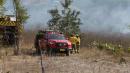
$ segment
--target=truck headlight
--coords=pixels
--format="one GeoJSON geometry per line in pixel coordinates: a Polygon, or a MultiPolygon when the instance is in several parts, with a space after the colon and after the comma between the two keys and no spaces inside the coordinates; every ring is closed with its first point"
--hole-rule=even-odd
{"type": "Polygon", "coordinates": [[[49,42],[50,45],[51,43],[51,45],[56,43],[54,42],[49,42]]]}

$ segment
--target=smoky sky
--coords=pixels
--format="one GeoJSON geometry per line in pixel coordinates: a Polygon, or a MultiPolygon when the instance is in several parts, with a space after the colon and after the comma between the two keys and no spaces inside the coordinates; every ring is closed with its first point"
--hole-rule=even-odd
{"type": "Polygon", "coordinates": [[[76,4],[80,3],[82,5],[77,5],[81,11],[82,15],[81,13],[81,18],[84,18],[82,19],[84,24],[83,26],[82,24],[82,29],[83,27],[87,28],[82,30],[86,30],[96,31],[111,32],[124,32],[124,33],[129,31],[128,26],[130,23],[130,1],[128,0],[86,0],[86,2],[83,2],[77,1],[76,4]]]}
{"type": "MultiPolygon", "coordinates": [[[[81,15],[80,16],[83,24],[81,26],[81,30],[84,31],[94,31],[111,32],[122,32],[124,33],[129,32],[128,25],[130,25],[130,0],[73,0],[72,9],[75,9],[81,11],[81,15]]],[[[28,29],[30,29],[30,26],[34,27],[38,25],[39,24],[46,25],[47,21],[50,19],[50,15],[46,12],[49,10],[53,8],[58,7],[60,10],[61,8],[60,1],[63,1],[61,0],[22,0],[22,2],[27,9],[30,16],[30,17],[25,26],[28,29]]]]}

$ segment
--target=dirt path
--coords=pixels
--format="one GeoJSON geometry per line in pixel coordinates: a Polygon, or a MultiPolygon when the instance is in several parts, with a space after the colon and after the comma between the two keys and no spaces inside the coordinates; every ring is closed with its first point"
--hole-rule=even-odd
{"type": "MultiPolygon", "coordinates": [[[[112,62],[107,60],[94,60],[90,58],[91,59],[81,59],[78,54],[73,54],[75,55],[65,56],[61,56],[47,57],[43,57],[43,62],[45,69],[45,73],[130,73],[130,64],[128,61],[126,64],[122,64],[120,65],[117,63],[112,62]]],[[[28,73],[26,72],[31,73],[41,73],[40,62],[40,57],[38,56],[29,56],[23,55],[25,56],[18,56],[8,57],[3,60],[0,61],[0,70],[4,72],[3,73],[7,73],[5,72],[10,71],[10,73],[28,73]]],[[[3,72],[0,72],[1,73],[3,72]]]]}

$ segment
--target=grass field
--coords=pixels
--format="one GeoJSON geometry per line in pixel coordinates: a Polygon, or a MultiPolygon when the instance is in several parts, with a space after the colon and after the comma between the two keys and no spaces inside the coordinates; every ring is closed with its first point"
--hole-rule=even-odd
{"type": "MultiPolygon", "coordinates": [[[[125,53],[122,57],[115,56],[109,51],[105,50],[101,50],[95,47],[90,45],[88,46],[90,39],[89,39],[89,42],[87,38],[91,38],[90,37],[90,36],[83,36],[85,37],[81,39],[86,39],[82,41],[82,47],[79,54],[72,54],[68,57],[62,54],[58,54],[57,56],[47,57],[49,56],[43,56],[43,65],[45,69],[45,73],[130,73],[130,55],[129,53],[125,53]],[[126,60],[124,62],[122,59],[122,58],[126,60]],[[86,43],[87,45],[85,45],[86,43]]],[[[10,47],[8,48],[1,48],[0,51],[0,73],[41,73],[40,56],[34,55],[35,49],[33,46],[33,44],[35,33],[33,32],[28,32],[23,34],[27,36],[25,36],[24,35],[23,40],[20,47],[20,53],[18,56],[14,55],[13,54],[13,49],[15,49],[10,47]]],[[[94,36],[93,37],[95,40],[94,36]]],[[[99,40],[98,38],[97,40],[99,40]]]]}

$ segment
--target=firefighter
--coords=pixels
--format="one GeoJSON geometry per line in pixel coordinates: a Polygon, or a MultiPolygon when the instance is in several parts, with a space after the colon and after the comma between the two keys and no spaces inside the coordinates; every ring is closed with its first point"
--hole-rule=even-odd
{"type": "Polygon", "coordinates": [[[69,39],[72,44],[72,49],[71,53],[75,52],[76,54],[76,41],[77,39],[75,35],[73,33],[70,38],[71,39],[69,39]]]}
{"type": "Polygon", "coordinates": [[[76,53],[79,53],[80,45],[80,38],[78,34],[76,36],[77,41],[76,39],[76,53]]]}

